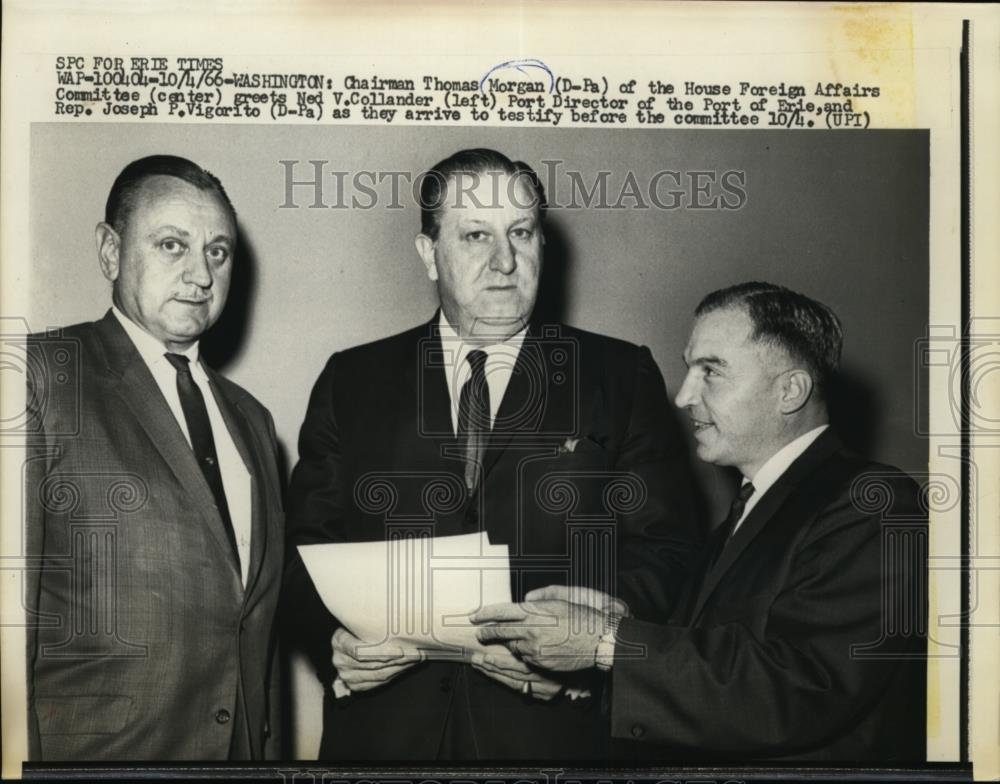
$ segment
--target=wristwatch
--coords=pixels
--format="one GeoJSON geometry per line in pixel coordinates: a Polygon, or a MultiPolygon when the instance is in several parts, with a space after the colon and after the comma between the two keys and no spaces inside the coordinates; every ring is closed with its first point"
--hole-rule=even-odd
{"type": "Polygon", "coordinates": [[[603,632],[598,642],[595,652],[595,664],[598,669],[607,672],[612,668],[614,661],[614,654],[617,638],[617,632],[622,616],[614,613],[605,614],[603,632]]]}

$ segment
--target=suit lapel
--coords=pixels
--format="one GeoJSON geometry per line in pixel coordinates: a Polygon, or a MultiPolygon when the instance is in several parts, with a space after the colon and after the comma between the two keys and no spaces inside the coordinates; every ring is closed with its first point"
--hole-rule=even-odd
{"type": "Polygon", "coordinates": [[[727,572],[762,529],[779,511],[789,496],[802,481],[816,470],[832,455],[841,449],[840,441],[828,427],[807,450],[794,461],[776,483],[769,488],[729,541],[724,544],[720,555],[704,577],[690,620],[694,624],[712,593],[727,572]]]}
{"type": "Polygon", "coordinates": [[[405,400],[412,401],[417,407],[416,431],[412,432],[414,436],[433,439],[436,445],[456,441],[451,416],[451,400],[447,384],[445,364],[445,351],[457,351],[457,346],[443,347],[438,324],[438,316],[436,315],[420,333],[413,352],[411,361],[405,364],[401,387],[405,400]]]}
{"type": "Polygon", "coordinates": [[[198,466],[191,448],[151,373],[132,342],[111,311],[97,325],[97,331],[105,350],[109,368],[115,376],[111,383],[111,389],[120,396],[153,445],[174,474],[183,489],[192,496],[193,504],[203,518],[221,552],[233,568],[237,567],[219,515],[213,512],[215,501],[207,482],[198,466]]]}
{"type": "MultiPolygon", "coordinates": [[[[251,478],[251,540],[250,561],[244,595],[249,596],[264,559],[267,546],[266,511],[266,488],[262,485],[268,480],[258,455],[263,455],[268,447],[260,441],[246,414],[238,404],[231,403],[216,380],[216,372],[206,367],[206,371],[210,379],[212,392],[231,437],[251,478]]],[[[272,488],[272,492],[278,492],[277,488],[272,488]]]]}
{"type": "Polygon", "coordinates": [[[567,351],[560,342],[540,339],[540,328],[532,323],[519,352],[511,377],[497,413],[484,458],[484,476],[490,472],[515,435],[544,437],[570,434],[574,424],[563,420],[573,412],[577,379],[573,377],[574,368],[565,359],[561,362],[553,362],[553,351],[567,351]],[[554,377],[561,373],[561,382],[554,377]]]}

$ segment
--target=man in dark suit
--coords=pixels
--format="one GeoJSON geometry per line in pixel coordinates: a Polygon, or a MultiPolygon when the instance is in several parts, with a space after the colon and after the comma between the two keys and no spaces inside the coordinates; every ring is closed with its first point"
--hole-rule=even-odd
{"type": "Polygon", "coordinates": [[[671,624],[655,624],[607,611],[611,597],[554,586],[529,594],[527,603],[489,607],[475,615],[483,641],[502,640],[525,661],[553,671],[610,670],[612,734],[619,738],[642,741],[643,756],[686,760],[767,759],[851,762],[923,761],[925,745],[926,515],[916,484],[896,469],[849,454],[828,427],[826,391],[839,361],[842,339],[838,319],[826,306],[776,285],[749,283],[711,293],[700,303],[685,357],[689,372],[675,402],[689,411],[702,460],[739,469],[744,480],[726,522],[712,534],[699,575],[691,581],[671,624]],[[586,631],[568,633],[571,622],[586,631]]]}
{"type": "Polygon", "coordinates": [[[261,759],[277,749],[277,684],[274,623],[283,559],[283,524],[273,422],[268,411],[248,393],[200,362],[199,339],[220,315],[227,297],[236,249],[236,215],[219,180],[192,162],[171,156],[152,156],[130,163],[114,181],[96,237],[101,270],[112,285],[113,306],[101,320],[29,338],[28,408],[33,430],[26,473],[28,551],[42,563],[25,596],[31,622],[28,638],[29,729],[32,759],[49,762],[261,759]]]}
{"type": "Polygon", "coordinates": [[[441,309],[429,322],[401,334],[333,355],[316,383],[300,434],[300,460],[293,473],[288,522],[290,549],[286,578],[288,625],[311,649],[326,690],[321,760],[526,760],[604,758],[609,736],[599,710],[600,678],[545,676],[511,657],[498,663],[438,661],[428,652],[406,651],[390,641],[359,640],[323,607],[296,551],[298,545],[487,532],[490,542],[510,547],[512,596],[552,582],[582,584],[627,596],[637,612],[655,618],[670,610],[699,541],[689,462],[660,374],[647,348],[533,319],[542,261],[544,193],[532,169],[491,150],[464,150],[437,164],[421,180],[422,228],[415,246],[439,292],[441,309]]]}

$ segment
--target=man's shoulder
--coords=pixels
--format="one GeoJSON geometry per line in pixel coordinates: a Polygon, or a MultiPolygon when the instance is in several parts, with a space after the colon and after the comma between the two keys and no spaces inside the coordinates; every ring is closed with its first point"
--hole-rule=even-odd
{"type": "Polygon", "coordinates": [[[423,341],[433,339],[436,335],[435,327],[431,324],[426,322],[401,332],[347,348],[337,352],[334,356],[349,361],[377,360],[384,356],[404,351],[411,351],[423,341]]]}
{"type": "Polygon", "coordinates": [[[534,339],[541,344],[550,343],[554,346],[564,343],[569,344],[578,356],[581,362],[599,367],[617,367],[634,364],[642,354],[647,353],[649,349],[626,340],[561,323],[553,324],[533,325],[531,332],[534,339]]]}
{"type": "Polygon", "coordinates": [[[389,378],[397,376],[403,369],[416,367],[422,352],[434,350],[437,345],[434,341],[437,334],[435,324],[425,322],[402,332],[333,352],[328,358],[323,376],[333,374],[342,379],[364,379],[370,382],[382,377],[389,378]]]}
{"type": "Polygon", "coordinates": [[[843,475],[849,478],[852,483],[865,481],[876,482],[880,481],[887,485],[911,486],[916,488],[916,483],[912,476],[902,469],[892,464],[884,463],[857,453],[847,446],[842,446],[834,453],[833,458],[841,468],[843,475]]]}
{"type": "Polygon", "coordinates": [[[49,327],[42,331],[30,333],[26,337],[28,345],[38,345],[57,344],[60,340],[75,341],[89,341],[96,335],[100,321],[87,321],[61,327],[49,327]]]}
{"type": "Polygon", "coordinates": [[[634,343],[620,338],[587,330],[564,323],[556,324],[543,324],[532,329],[540,339],[550,336],[558,336],[567,337],[585,343],[602,346],[612,350],[627,351],[638,351],[641,347],[634,343]]]}
{"type": "MultiPolygon", "coordinates": [[[[396,374],[405,363],[418,362],[422,352],[434,352],[438,347],[436,341],[438,333],[436,321],[432,320],[393,335],[334,352],[328,361],[328,366],[335,365],[339,373],[352,375],[362,373],[369,379],[384,373],[396,374]]],[[[529,332],[531,345],[552,348],[564,347],[579,359],[580,365],[615,372],[635,365],[639,357],[649,350],[628,341],[561,323],[532,324],[529,332]]]]}
{"type": "Polygon", "coordinates": [[[352,394],[359,384],[369,386],[378,383],[390,383],[408,368],[416,368],[422,342],[433,337],[435,333],[428,322],[400,333],[335,351],[329,355],[317,381],[316,389],[331,387],[340,389],[352,394]]]}
{"type": "MultiPolygon", "coordinates": [[[[96,364],[104,364],[102,358],[105,353],[100,336],[100,321],[78,323],[63,327],[50,327],[45,330],[28,334],[25,339],[25,350],[28,357],[27,378],[29,384],[40,380],[34,376],[42,375],[45,379],[58,378],[73,381],[84,369],[89,374],[93,372],[96,364]]],[[[72,385],[63,383],[50,385],[52,389],[67,388],[72,385]]]]}
{"type": "MultiPolygon", "coordinates": [[[[881,462],[859,454],[841,442],[832,430],[828,435],[825,459],[817,461],[815,468],[801,483],[800,490],[818,500],[823,497],[847,501],[860,512],[890,512],[920,507],[921,489],[914,477],[895,465],[881,462]]],[[[824,444],[817,440],[816,448],[823,449],[824,444]]]]}

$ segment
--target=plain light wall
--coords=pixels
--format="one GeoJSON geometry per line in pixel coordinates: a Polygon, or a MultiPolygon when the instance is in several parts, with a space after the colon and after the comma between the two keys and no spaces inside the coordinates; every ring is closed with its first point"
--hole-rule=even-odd
{"type": "MultiPolygon", "coordinates": [[[[566,170],[577,171],[588,186],[605,169],[613,202],[629,171],[643,187],[657,171],[745,171],[746,202],[739,210],[551,209],[546,247],[563,318],[568,324],[649,345],[673,396],[686,372],[681,357],[695,306],[707,291],[755,278],[785,285],[828,303],[844,322],[844,382],[834,415],[850,444],[873,457],[915,472],[927,470],[927,444],[916,437],[916,384],[926,382],[916,364],[916,342],[926,333],[928,306],[928,135],[921,131],[703,131],[312,126],[87,124],[61,123],[32,126],[30,301],[25,315],[34,330],[100,318],[110,304],[110,288],[98,269],[94,235],[112,180],[126,163],[150,153],[171,153],[190,158],[220,176],[238,212],[241,235],[234,291],[225,315],[206,345],[225,373],[271,408],[290,468],[297,456],[297,434],[312,385],[331,352],[407,329],[430,318],[436,306],[436,294],[413,247],[420,216],[407,187],[400,191],[401,208],[311,209],[312,189],[295,188],[296,208],[285,208],[285,160],[298,161],[293,174],[299,180],[312,176],[311,160],[325,161],[324,171],[420,172],[461,147],[492,147],[535,166],[544,175],[560,160],[551,200],[564,208],[570,197],[566,170]]],[[[311,697],[296,710],[301,748],[312,748],[318,738],[319,709],[311,697]]],[[[717,518],[727,505],[731,477],[703,468],[700,475],[717,518]]],[[[330,175],[323,184],[327,203],[337,202],[336,180],[330,175]]],[[[297,689],[316,688],[298,671],[297,689]]]]}

